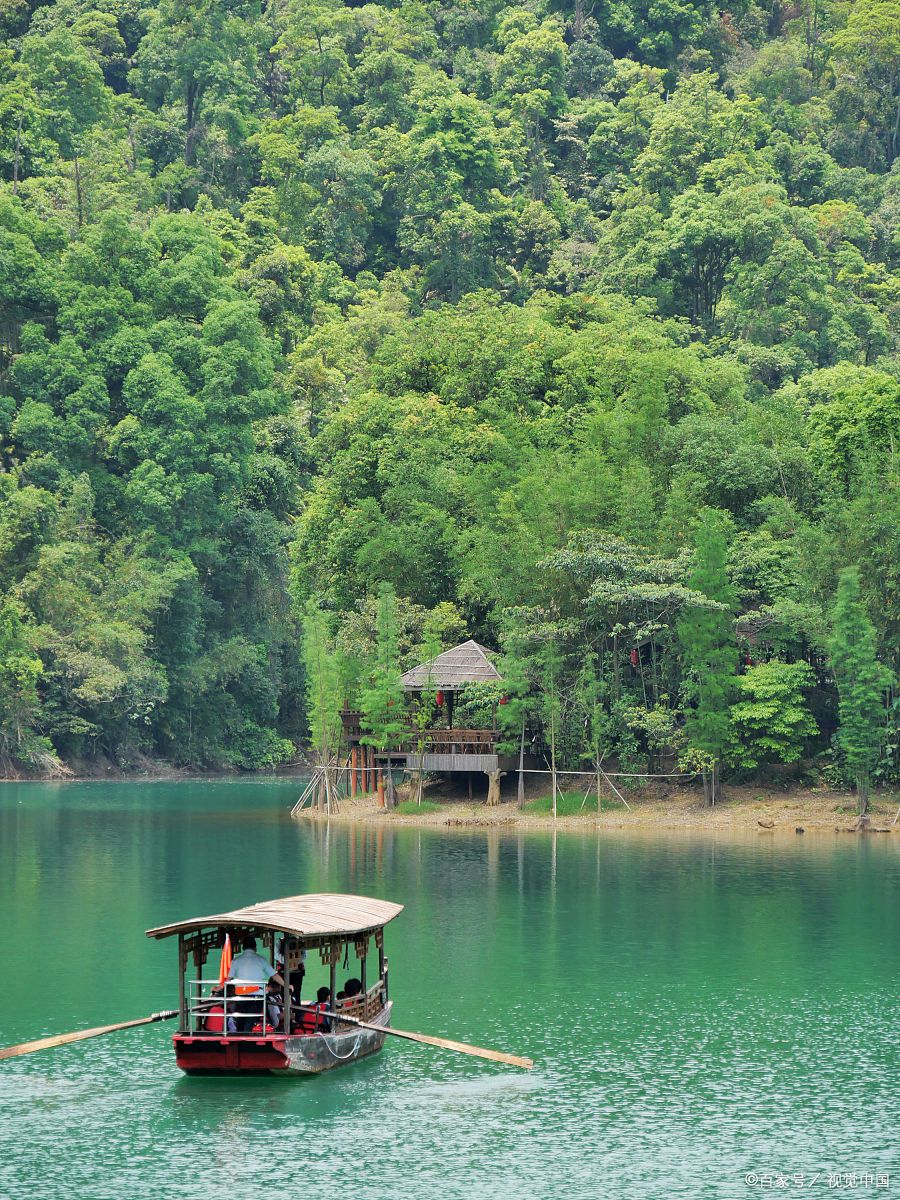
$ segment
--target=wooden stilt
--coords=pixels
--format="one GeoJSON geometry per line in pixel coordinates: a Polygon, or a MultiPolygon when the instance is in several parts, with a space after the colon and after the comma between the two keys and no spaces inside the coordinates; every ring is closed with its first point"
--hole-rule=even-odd
{"type": "Polygon", "coordinates": [[[351,748],[350,791],[351,797],[357,796],[357,764],[358,754],[356,746],[351,748]]]}

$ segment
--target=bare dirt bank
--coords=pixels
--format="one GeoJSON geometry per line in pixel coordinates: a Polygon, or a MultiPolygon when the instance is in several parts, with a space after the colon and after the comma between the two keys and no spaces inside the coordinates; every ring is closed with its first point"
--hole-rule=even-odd
{"type": "MultiPolygon", "coordinates": [[[[508,800],[494,807],[446,795],[440,797],[438,811],[396,812],[380,807],[374,794],[340,800],[339,811],[330,818],[316,810],[303,810],[302,819],[354,822],[396,826],[530,828],[594,831],[598,828],[613,830],[694,830],[768,833],[773,832],[855,832],[858,827],[854,795],[823,790],[796,790],[788,792],[769,792],[756,788],[730,788],[723,803],[711,809],[704,806],[702,792],[691,789],[668,789],[630,794],[626,797],[629,807],[603,797],[603,810],[597,813],[595,797],[589,797],[584,809],[576,815],[558,816],[555,821],[549,814],[524,811],[508,800]]],[[[875,797],[870,807],[869,832],[886,831],[900,837],[900,822],[892,826],[900,798],[888,794],[875,797]]]]}

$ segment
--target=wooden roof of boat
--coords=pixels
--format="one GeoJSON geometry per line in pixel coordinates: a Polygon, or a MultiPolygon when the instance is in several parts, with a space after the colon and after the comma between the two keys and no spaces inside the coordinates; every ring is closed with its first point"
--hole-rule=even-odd
{"type": "Polygon", "coordinates": [[[501,681],[501,676],[489,657],[495,653],[471,639],[442,653],[432,660],[412,668],[403,675],[401,681],[404,690],[411,691],[434,689],[453,690],[458,689],[469,683],[501,681]]]}
{"type": "Polygon", "coordinates": [[[268,929],[299,936],[337,936],[352,935],[384,926],[402,912],[402,905],[367,897],[343,894],[308,894],[262,902],[232,911],[188,919],[148,930],[147,936],[157,938],[210,926],[228,927],[232,926],[268,929]]]}

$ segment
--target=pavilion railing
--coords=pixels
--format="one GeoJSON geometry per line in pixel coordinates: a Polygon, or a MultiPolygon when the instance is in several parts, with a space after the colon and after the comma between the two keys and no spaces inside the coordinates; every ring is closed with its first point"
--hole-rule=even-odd
{"type": "MultiPolygon", "coordinates": [[[[425,754],[495,754],[497,745],[502,735],[496,730],[486,729],[452,728],[437,727],[424,730],[421,734],[425,754]]],[[[402,749],[408,753],[416,753],[419,748],[419,734],[403,740],[402,749]]]]}

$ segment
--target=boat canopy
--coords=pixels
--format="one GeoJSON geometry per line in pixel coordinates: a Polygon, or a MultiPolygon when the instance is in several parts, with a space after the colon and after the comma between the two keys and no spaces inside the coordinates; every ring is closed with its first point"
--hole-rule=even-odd
{"type": "Polygon", "coordinates": [[[300,937],[350,936],[383,927],[402,912],[402,905],[362,896],[339,894],[308,894],[262,902],[229,912],[193,918],[148,930],[147,936],[159,939],[175,934],[211,926],[267,929],[300,937]]]}

